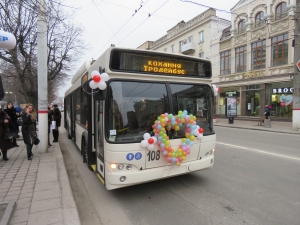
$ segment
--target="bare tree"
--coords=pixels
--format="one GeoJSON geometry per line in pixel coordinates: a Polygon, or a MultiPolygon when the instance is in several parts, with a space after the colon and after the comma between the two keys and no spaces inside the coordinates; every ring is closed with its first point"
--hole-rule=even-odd
{"type": "MultiPolygon", "coordinates": [[[[6,68],[10,71],[5,71],[1,68],[4,75],[4,79],[6,79],[5,75],[9,72],[10,76],[14,76],[14,79],[10,79],[10,82],[16,82],[21,84],[19,92],[25,97],[26,101],[37,105],[37,19],[39,7],[37,0],[0,0],[0,28],[15,35],[17,42],[16,47],[11,50],[0,49],[0,59],[11,65],[6,68]]],[[[60,0],[54,1],[49,0],[47,8],[47,24],[48,28],[47,32],[48,58],[48,80],[51,83],[49,92],[55,93],[68,78],[68,74],[78,59],[79,52],[85,51],[85,45],[81,37],[84,29],[72,23],[70,15],[66,11],[64,6],[60,0]]]]}

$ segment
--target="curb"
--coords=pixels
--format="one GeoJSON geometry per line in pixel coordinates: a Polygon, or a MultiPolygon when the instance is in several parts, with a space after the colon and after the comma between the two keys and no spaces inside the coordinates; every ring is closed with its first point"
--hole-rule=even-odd
{"type": "Polygon", "coordinates": [[[0,225],[8,225],[13,213],[16,203],[15,201],[5,201],[7,202],[2,202],[0,203],[1,205],[4,204],[8,204],[2,217],[0,223],[0,225]]]}
{"type": "Polygon", "coordinates": [[[226,125],[222,125],[218,124],[219,125],[214,124],[213,126],[217,126],[231,128],[241,129],[254,130],[263,131],[278,133],[282,133],[291,134],[300,135],[300,132],[294,131],[296,132],[291,131],[277,130],[271,130],[267,129],[265,130],[257,128],[247,127],[230,126],[226,125]]]}
{"type": "Polygon", "coordinates": [[[62,206],[62,210],[63,224],[66,225],[81,225],[79,214],[75,202],[68,176],[64,162],[62,153],[60,147],[59,142],[56,146],[55,144],[56,158],[57,166],[58,178],[60,185],[61,192],[62,206]]]}

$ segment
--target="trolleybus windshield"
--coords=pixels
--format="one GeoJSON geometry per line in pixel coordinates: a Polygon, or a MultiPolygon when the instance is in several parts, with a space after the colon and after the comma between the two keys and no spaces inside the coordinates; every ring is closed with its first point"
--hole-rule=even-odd
{"type": "MultiPolygon", "coordinates": [[[[106,106],[108,110],[107,118],[107,137],[109,142],[140,142],[143,138],[145,132],[151,133],[153,129],[152,126],[159,115],[167,112],[177,115],[179,110],[187,110],[189,114],[193,114],[197,119],[197,124],[204,128],[204,135],[208,135],[213,133],[212,124],[212,114],[211,110],[212,102],[212,95],[211,88],[207,85],[175,84],[144,82],[120,81],[113,81],[109,83],[108,92],[108,100],[106,106]]],[[[181,138],[185,136],[184,126],[178,131],[174,131],[173,138],[181,138]]]]}

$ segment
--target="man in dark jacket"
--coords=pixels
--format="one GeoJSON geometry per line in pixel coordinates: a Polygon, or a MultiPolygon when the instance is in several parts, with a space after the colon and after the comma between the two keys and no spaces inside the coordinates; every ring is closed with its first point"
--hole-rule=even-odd
{"type": "Polygon", "coordinates": [[[59,128],[61,124],[61,113],[59,109],[58,108],[57,104],[54,104],[53,107],[53,114],[52,116],[54,121],[56,121],[56,127],[57,128],[53,129],[53,138],[54,138],[53,142],[58,142],[59,132],[59,128]]]}

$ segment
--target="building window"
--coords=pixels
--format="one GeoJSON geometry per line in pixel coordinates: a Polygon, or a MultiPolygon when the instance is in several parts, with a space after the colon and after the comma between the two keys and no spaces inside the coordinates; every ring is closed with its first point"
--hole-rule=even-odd
{"type": "Polygon", "coordinates": [[[179,44],[179,52],[181,52],[181,49],[183,48],[181,48],[183,44],[183,41],[180,41],[179,44]]]}
{"type": "Polygon", "coordinates": [[[283,18],[287,17],[288,13],[287,12],[287,4],[284,2],[280,3],[276,8],[275,16],[275,20],[279,20],[283,18]]]}
{"type": "Polygon", "coordinates": [[[220,59],[221,57],[220,61],[221,65],[220,66],[220,74],[222,75],[226,75],[231,73],[231,51],[230,50],[220,53],[220,59]]]}
{"type": "Polygon", "coordinates": [[[235,51],[235,67],[236,72],[242,72],[246,71],[246,67],[247,61],[246,62],[247,56],[246,58],[247,54],[247,47],[245,46],[241,46],[243,47],[236,48],[235,51]]]}
{"type": "Polygon", "coordinates": [[[193,36],[189,36],[191,37],[188,37],[188,41],[190,44],[193,40],[193,36]]]}
{"type": "Polygon", "coordinates": [[[255,17],[255,27],[260,27],[264,25],[264,12],[260,11],[262,12],[258,12],[255,17]]]}
{"type": "Polygon", "coordinates": [[[276,66],[283,65],[288,63],[288,34],[283,34],[272,38],[272,60],[271,64],[272,66],[276,66]]]}
{"type": "Polygon", "coordinates": [[[202,53],[199,53],[199,57],[202,58],[204,58],[204,52],[200,52],[202,53]]]}
{"type": "Polygon", "coordinates": [[[264,40],[254,43],[252,43],[251,48],[252,61],[251,66],[252,64],[252,70],[261,69],[261,68],[265,68],[266,64],[266,40],[264,40]]]}
{"type": "Polygon", "coordinates": [[[171,48],[171,52],[174,53],[174,45],[172,45],[171,48]]]}
{"type": "Polygon", "coordinates": [[[199,32],[199,43],[204,42],[204,31],[200,31],[202,32],[199,32]]]}
{"type": "Polygon", "coordinates": [[[167,48],[166,49],[165,47],[164,52],[167,52],[167,48]]]}
{"type": "Polygon", "coordinates": [[[244,19],[240,20],[240,22],[238,24],[238,33],[240,34],[245,32],[246,30],[245,20],[244,19]]]}

